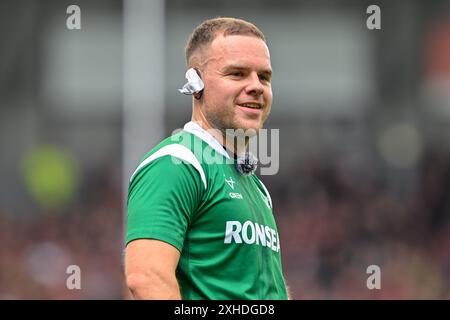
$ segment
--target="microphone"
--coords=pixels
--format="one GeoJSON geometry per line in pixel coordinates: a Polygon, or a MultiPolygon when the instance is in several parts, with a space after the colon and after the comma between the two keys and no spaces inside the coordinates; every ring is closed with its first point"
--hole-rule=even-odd
{"type": "Polygon", "coordinates": [[[250,152],[242,152],[237,158],[236,164],[236,168],[240,174],[246,176],[251,174],[255,172],[257,168],[258,159],[250,152]]]}

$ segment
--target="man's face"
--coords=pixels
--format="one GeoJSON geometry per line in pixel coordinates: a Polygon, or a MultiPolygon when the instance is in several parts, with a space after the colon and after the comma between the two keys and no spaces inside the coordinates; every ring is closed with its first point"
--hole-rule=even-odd
{"type": "Polygon", "coordinates": [[[262,127],[270,112],[272,103],[272,91],[270,82],[272,73],[269,51],[264,41],[256,37],[251,36],[233,35],[225,36],[219,35],[213,41],[209,47],[204,50],[205,66],[202,70],[202,75],[205,86],[202,109],[205,117],[211,126],[220,130],[233,129],[241,129],[245,130],[252,129],[259,131],[262,127]]]}

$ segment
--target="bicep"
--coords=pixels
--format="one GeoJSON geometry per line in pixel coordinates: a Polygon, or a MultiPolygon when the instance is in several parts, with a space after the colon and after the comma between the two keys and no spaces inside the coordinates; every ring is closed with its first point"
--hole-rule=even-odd
{"type": "Polygon", "coordinates": [[[129,242],[125,250],[125,272],[127,285],[134,298],[139,299],[181,299],[179,288],[175,273],[180,255],[179,251],[171,245],[162,241],[150,239],[140,239],[129,242]]]}
{"type": "Polygon", "coordinates": [[[127,275],[135,273],[145,274],[150,273],[157,273],[163,275],[165,274],[170,275],[174,275],[179,260],[180,254],[179,250],[167,243],[159,240],[151,239],[140,239],[129,242],[125,250],[125,266],[127,275]]]}

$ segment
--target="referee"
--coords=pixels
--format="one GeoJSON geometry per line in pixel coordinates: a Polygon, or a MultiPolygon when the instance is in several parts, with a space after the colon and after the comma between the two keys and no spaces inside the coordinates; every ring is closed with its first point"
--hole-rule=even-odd
{"type": "Polygon", "coordinates": [[[266,188],[254,173],[255,159],[245,150],[247,145],[240,146],[228,135],[235,130],[257,134],[271,111],[272,99],[271,79],[272,73],[269,51],[263,34],[255,25],[243,20],[232,18],[215,18],[203,22],[191,34],[186,46],[187,74],[188,83],[179,91],[193,96],[192,118],[180,132],[164,140],[147,153],[131,177],[128,194],[128,214],[126,232],[125,268],[127,285],[135,299],[287,299],[288,295],[282,271],[280,244],[270,196],[266,188]]]}

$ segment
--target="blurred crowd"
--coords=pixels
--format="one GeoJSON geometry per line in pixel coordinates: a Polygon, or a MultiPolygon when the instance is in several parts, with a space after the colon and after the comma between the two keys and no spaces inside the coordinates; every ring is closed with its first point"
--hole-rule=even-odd
{"type": "Polygon", "coordinates": [[[111,177],[116,175],[112,172],[103,171],[88,175],[78,197],[68,209],[56,212],[42,209],[37,212],[0,212],[0,284],[0,299],[122,299],[123,293],[122,232],[123,234],[121,188],[111,177]],[[70,276],[76,274],[66,268],[74,264],[80,268],[80,290],[76,289],[69,290],[67,284],[76,284],[70,276]]]}
{"type": "Polygon", "coordinates": [[[450,299],[450,152],[434,149],[426,152],[415,174],[415,184],[411,192],[397,194],[391,191],[385,177],[368,164],[366,168],[357,174],[349,174],[334,157],[323,157],[310,161],[308,165],[300,167],[285,183],[276,196],[277,209],[285,272],[290,288],[295,299],[450,299]],[[372,274],[367,268],[372,265],[379,266],[381,278],[380,289],[368,290],[367,281],[372,274]]]}
{"type": "MultiPolygon", "coordinates": [[[[450,299],[450,152],[435,149],[427,151],[415,173],[415,182],[411,192],[397,194],[390,189],[386,177],[375,170],[370,163],[356,174],[347,170],[334,156],[311,159],[291,172],[273,178],[269,183],[279,228],[285,274],[293,299],[450,299]],[[366,272],[370,265],[379,266],[381,273],[381,289],[368,289],[367,280],[371,274],[366,272]]],[[[123,217],[121,184],[111,178],[111,170],[85,176],[96,178],[85,182],[76,203],[62,212],[47,211],[22,213],[1,211],[0,218],[0,299],[126,299],[123,275],[123,217]],[[81,271],[81,289],[68,290],[66,283],[69,276],[66,272],[68,265],[78,265],[81,271]]]]}

